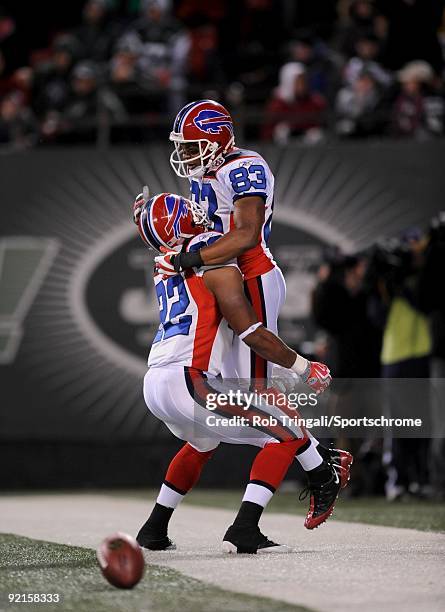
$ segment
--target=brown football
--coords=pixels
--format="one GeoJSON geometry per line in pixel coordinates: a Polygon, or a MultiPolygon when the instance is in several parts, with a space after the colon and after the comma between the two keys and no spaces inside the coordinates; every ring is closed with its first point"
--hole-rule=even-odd
{"type": "Polygon", "coordinates": [[[109,583],[119,588],[124,588],[128,589],[134,587],[140,580],[143,574],[145,565],[142,550],[134,538],[124,533],[118,532],[104,539],[97,550],[97,558],[102,573],[109,583]]]}

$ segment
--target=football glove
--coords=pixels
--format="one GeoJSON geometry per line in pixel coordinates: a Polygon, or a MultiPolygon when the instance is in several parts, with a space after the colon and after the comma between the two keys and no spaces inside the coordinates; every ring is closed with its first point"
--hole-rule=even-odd
{"type": "Polygon", "coordinates": [[[329,368],[325,364],[318,362],[314,362],[308,361],[308,365],[301,378],[309,387],[315,391],[317,395],[325,391],[332,381],[329,368]]]}
{"type": "Polygon", "coordinates": [[[149,191],[148,186],[143,186],[143,192],[137,195],[133,204],[132,210],[133,216],[133,221],[137,226],[139,222],[140,213],[141,214],[145,205],[149,198],[149,191]]]}
{"type": "Polygon", "coordinates": [[[162,254],[157,256],[154,258],[155,266],[155,270],[156,274],[161,274],[163,278],[176,275],[179,273],[175,270],[174,263],[174,258],[179,254],[175,251],[171,250],[161,247],[162,254]]]}

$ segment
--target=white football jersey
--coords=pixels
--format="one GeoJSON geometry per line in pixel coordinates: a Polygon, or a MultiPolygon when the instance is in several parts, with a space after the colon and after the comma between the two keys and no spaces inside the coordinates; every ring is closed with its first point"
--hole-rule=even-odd
{"type": "Polygon", "coordinates": [[[218,232],[227,233],[233,226],[233,214],[236,202],[246,196],[258,196],[263,199],[265,208],[265,218],[258,244],[238,258],[238,264],[246,280],[268,272],[276,265],[268,248],[268,241],[271,229],[274,201],[274,177],[266,161],[256,152],[235,148],[218,168],[208,171],[201,179],[195,178],[190,178],[191,199],[204,206],[213,225],[213,229],[218,232]]]}
{"type": "MultiPolygon", "coordinates": [[[[170,365],[182,365],[198,369],[216,376],[221,373],[223,358],[232,346],[233,334],[220,313],[216,299],[204,284],[203,275],[208,269],[222,266],[203,266],[199,270],[191,269],[181,274],[162,279],[162,275],[155,275],[154,280],[156,293],[159,301],[160,325],[152,344],[148,359],[148,367],[156,367],[170,365]]],[[[192,239],[186,247],[186,251],[194,251],[211,244],[223,235],[213,231],[200,234],[192,239]]],[[[237,266],[233,261],[225,265],[237,266]]]]}

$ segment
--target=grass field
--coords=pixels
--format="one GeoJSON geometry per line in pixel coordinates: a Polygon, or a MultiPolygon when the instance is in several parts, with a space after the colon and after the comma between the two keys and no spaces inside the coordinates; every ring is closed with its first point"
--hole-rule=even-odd
{"type": "MultiPolygon", "coordinates": [[[[409,528],[425,531],[434,531],[445,532],[445,503],[441,502],[413,500],[388,503],[385,499],[376,497],[370,498],[349,498],[345,497],[339,499],[331,520],[340,520],[348,522],[360,522],[375,525],[409,528]]],[[[202,506],[230,509],[235,513],[242,497],[242,491],[224,490],[209,490],[196,488],[184,498],[186,503],[202,506]]],[[[272,499],[265,512],[286,513],[304,515],[307,511],[309,501],[298,502],[298,492],[278,492],[272,499]]],[[[122,495],[131,495],[139,497],[155,498],[156,493],[151,490],[147,492],[140,491],[122,492],[122,495]]]]}
{"type": "MultiPolygon", "coordinates": [[[[50,543],[9,534],[0,534],[0,610],[26,609],[51,610],[62,610],[66,612],[101,612],[170,611],[179,609],[183,612],[268,612],[278,604],[269,599],[231,592],[208,585],[198,580],[187,577],[172,569],[155,565],[147,565],[144,579],[131,591],[117,589],[108,584],[100,573],[93,550],[89,549],[50,543]],[[8,593],[61,593],[62,601],[58,604],[8,604],[8,593]]],[[[280,612],[306,612],[307,608],[281,603],[280,612]]]]}

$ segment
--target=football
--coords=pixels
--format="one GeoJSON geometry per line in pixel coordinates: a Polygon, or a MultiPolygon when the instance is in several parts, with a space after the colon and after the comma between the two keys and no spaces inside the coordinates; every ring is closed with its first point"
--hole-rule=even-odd
{"type": "Polygon", "coordinates": [[[140,580],[143,574],[145,565],[142,550],[134,538],[124,533],[118,532],[103,540],[97,550],[97,558],[101,571],[103,575],[109,583],[118,588],[129,589],[135,586],[140,580]]]}

